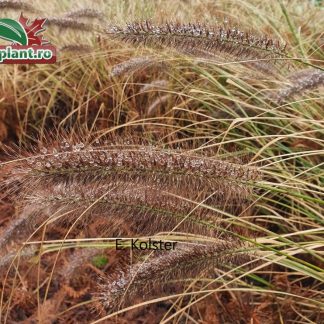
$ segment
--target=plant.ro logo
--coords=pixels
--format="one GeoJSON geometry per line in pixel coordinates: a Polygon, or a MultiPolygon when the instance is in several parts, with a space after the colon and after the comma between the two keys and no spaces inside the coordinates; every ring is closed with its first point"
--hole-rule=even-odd
{"type": "Polygon", "coordinates": [[[47,64],[56,62],[56,48],[51,45],[50,46],[48,41],[44,40],[43,35],[38,35],[45,30],[44,25],[47,19],[36,19],[31,22],[21,14],[18,20],[15,20],[7,18],[0,19],[0,39],[11,42],[11,45],[4,45],[0,46],[0,64],[18,64],[16,63],[25,64],[47,64]]]}

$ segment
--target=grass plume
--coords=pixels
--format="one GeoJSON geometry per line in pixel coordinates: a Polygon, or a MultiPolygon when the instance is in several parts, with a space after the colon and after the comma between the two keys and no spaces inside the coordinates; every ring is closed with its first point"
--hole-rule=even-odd
{"type": "Polygon", "coordinates": [[[135,44],[141,44],[151,46],[161,46],[174,49],[185,54],[214,59],[219,56],[228,57],[243,60],[265,60],[268,65],[273,65],[275,59],[285,56],[285,45],[264,35],[259,36],[249,32],[244,31],[235,26],[226,26],[222,24],[212,26],[207,24],[193,23],[184,24],[182,23],[173,23],[155,24],[149,21],[129,23],[125,26],[112,26],[107,29],[107,34],[114,38],[129,42],[135,44]]]}
{"type": "Polygon", "coordinates": [[[38,246],[32,245],[28,246],[25,246],[22,250],[18,251],[14,251],[6,254],[7,255],[1,256],[0,265],[0,272],[4,270],[8,270],[8,268],[11,264],[13,262],[16,260],[22,260],[29,259],[35,256],[38,251],[38,246]]]}
{"type": "Polygon", "coordinates": [[[72,19],[79,18],[103,18],[104,16],[102,12],[98,10],[90,8],[81,8],[83,9],[78,9],[68,12],[64,15],[64,17],[69,18],[74,18],[72,19]]]}
{"type": "Polygon", "coordinates": [[[69,44],[61,47],[60,50],[64,52],[70,52],[83,53],[92,53],[93,51],[93,47],[89,45],[85,44],[69,44]]]}
{"type": "Polygon", "coordinates": [[[200,275],[212,272],[216,268],[221,269],[225,266],[238,266],[246,264],[253,259],[253,253],[244,252],[243,244],[229,238],[228,240],[218,240],[214,243],[205,245],[201,244],[196,244],[180,246],[174,250],[146,260],[132,265],[127,269],[118,271],[117,275],[112,275],[106,280],[109,281],[100,286],[100,290],[99,299],[105,309],[109,310],[113,309],[123,301],[128,300],[135,296],[146,294],[153,288],[157,286],[162,286],[171,280],[195,278],[200,275]]]}
{"type": "Polygon", "coordinates": [[[142,86],[140,93],[144,93],[144,92],[153,90],[157,91],[162,90],[167,90],[168,88],[168,82],[169,81],[161,79],[163,80],[155,80],[142,86]]]}
{"type": "Polygon", "coordinates": [[[70,224],[86,211],[85,215],[82,219],[83,224],[90,222],[99,215],[106,217],[108,223],[115,219],[116,226],[111,225],[106,235],[111,235],[119,227],[119,220],[128,223],[136,234],[154,234],[160,231],[170,231],[174,230],[205,235],[213,235],[218,232],[218,226],[221,218],[217,212],[212,212],[200,206],[200,202],[236,213],[244,202],[249,200],[253,194],[253,186],[245,182],[256,182],[259,176],[259,169],[219,160],[203,155],[192,154],[184,150],[165,149],[145,144],[131,144],[122,139],[120,145],[117,138],[114,143],[86,144],[76,141],[65,140],[54,142],[48,141],[49,147],[35,148],[20,154],[14,160],[5,163],[6,167],[12,167],[3,181],[9,190],[19,191],[18,201],[24,207],[20,217],[11,222],[2,234],[0,242],[3,247],[24,233],[28,233],[30,225],[37,226],[48,219],[53,215],[60,220],[70,224]],[[189,184],[196,190],[188,191],[182,189],[189,184]],[[61,219],[60,214],[65,216],[61,219]]]}
{"type": "Polygon", "coordinates": [[[55,17],[51,17],[47,19],[47,25],[50,26],[56,26],[63,29],[70,29],[80,31],[85,31],[89,32],[94,31],[94,27],[92,24],[84,23],[86,22],[81,22],[75,19],[69,18],[55,17]]]}
{"type": "Polygon", "coordinates": [[[17,0],[9,0],[11,1],[5,0],[0,0],[0,8],[2,9],[6,9],[23,10],[32,12],[36,12],[36,9],[30,4],[29,3],[17,0]]]}
{"type": "MultiPolygon", "coordinates": [[[[184,192],[184,198],[175,195],[170,191],[162,191],[158,186],[119,182],[121,183],[106,184],[103,182],[85,185],[78,182],[73,182],[67,185],[63,183],[54,186],[47,190],[43,189],[25,198],[25,205],[37,206],[41,210],[47,208],[47,214],[51,215],[59,209],[61,214],[67,214],[66,218],[71,219],[79,216],[84,210],[88,210],[86,215],[100,215],[110,221],[110,233],[105,233],[111,235],[115,229],[114,222],[118,225],[118,217],[128,224],[132,225],[133,233],[137,235],[146,234],[154,234],[160,231],[172,231],[175,227],[179,231],[208,235],[212,235],[216,233],[218,224],[221,216],[215,212],[212,212],[198,206],[199,202],[185,200],[185,194],[189,199],[188,193],[184,192]]],[[[225,197],[221,194],[215,193],[215,197],[210,197],[205,203],[213,202],[222,205],[226,204],[230,208],[232,204],[236,204],[235,197],[229,195],[226,202],[224,201],[225,197]]]]}
{"type": "Polygon", "coordinates": [[[116,77],[124,75],[135,71],[141,69],[153,66],[156,67],[162,67],[167,65],[163,62],[159,61],[155,58],[151,56],[138,56],[140,57],[135,57],[113,66],[110,75],[110,77],[116,77]]]}
{"type": "Polygon", "coordinates": [[[244,165],[232,163],[205,156],[172,149],[165,149],[149,145],[108,145],[104,146],[96,145],[87,145],[82,142],[70,142],[65,139],[59,144],[54,144],[48,149],[44,147],[26,152],[24,156],[20,155],[19,159],[12,161],[13,165],[10,179],[7,179],[7,184],[20,182],[26,188],[37,187],[37,183],[47,185],[54,181],[77,179],[85,181],[96,178],[97,180],[102,179],[133,181],[137,179],[149,180],[161,185],[168,184],[179,187],[186,183],[191,183],[193,187],[198,189],[207,188],[211,193],[218,191],[222,187],[226,187],[232,183],[239,186],[243,183],[253,182],[259,180],[260,174],[259,169],[244,165]]]}
{"type": "Polygon", "coordinates": [[[24,207],[22,211],[18,217],[10,222],[8,226],[5,227],[1,233],[0,240],[0,249],[2,250],[6,246],[7,246],[14,241],[17,242],[25,240],[25,234],[31,232],[35,229],[35,225],[41,223],[44,219],[44,215],[38,213],[38,209],[37,206],[28,205],[24,207]]]}
{"type": "Polygon", "coordinates": [[[287,86],[277,90],[274,94],[271,95],[272,100],[273,100],[279,104],[281,104],[293,97],[300,96],[307,91],[318,88],[324,86],[324,71],[316,69],[307,69],[305,70],[301,70],[294,73],[290,75],[289,80],[291,84],[287,86]]]}

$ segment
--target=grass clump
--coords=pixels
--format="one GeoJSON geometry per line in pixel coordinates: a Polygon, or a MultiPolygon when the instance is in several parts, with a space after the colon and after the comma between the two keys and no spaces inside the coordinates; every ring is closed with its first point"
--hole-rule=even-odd
{"type": "MultiPolygon", "coordinates": [[[[144,0],[93,5],[82,3],[72,10],[69,1],[59,3],[39,2],[37,16],[52,12],[45,35],[54,45],[59,44],[62,49],[58,64],[39,66],[3,66],[0,90],[0,137],[4,150],[1,157],[1,227],[0,232],[2,277],[0,315],[3,322],[42,321],[46,318],[60,322],[99,322],[111,319],[119,321],[172,322],[186,321],[199,322],[321,323],[323,314],[321,287],[323,280],[322,233],[323,224],[322,155],[323,139],[322,68],[323,54],[319,27],[323,21],[319,8],[308,1],[272,2],[254,1],[208,3],[194,0],[169,2],[162,0],[154,2],[144,0]],[[178,244],[174,251],[131,251],[129,241],[133,238],[173,241],[178,244]],[[123,238],[124,249],[115,251],[115,238],[123,238]],[[170,22],[161,22],[161,8],[170,22]],[[224,12],[230,19],[217,18],[224,12]]],[[[1,1],[0,6],[8,17],[16,17],[25,3],[1,1]]]]}

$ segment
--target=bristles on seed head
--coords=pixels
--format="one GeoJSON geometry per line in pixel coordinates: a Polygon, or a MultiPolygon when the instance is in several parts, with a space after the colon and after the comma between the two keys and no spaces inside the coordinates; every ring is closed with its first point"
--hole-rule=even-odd
{"type": "Polygon", "coordinates": [[[113,66],[110,75],[110,77],[116,77],[124,75],[124,74],[133,72],[137,70],[145,68],[154,66],[155,67],[163,67],[167,65],[165,63],[160,61],[153,57],[149,56],[141,56],[139,57],[135,57],[113,66]]]}
{"type": "Polygon", "coordinates": [[[252,253],[242,252],[242,244],[235,240],[219,240],[215,243],[206,245],[200,244],[196,244],[179,247],[172,251],[169,251],[157,257],[149,258],[143,262],[138,263],[120,271],[106,280],[107,282],[100,286],[99,299],[105,309],[110,310],[114,309],[122,303],[129,301],[135,296],[141,296],[149,291],[158,285],[163,286],[170,280],[195,278],[203,274],[208,274],[215,268],[226,268],[226,265],[236,266],[240,266],[255,260],[255,256],[252,253]]]}
{"type": "Polygon", "coordinates": [[[25,11],[36,12],[36,10],[33,6],[28,3],[22,1],[16,0],[0,0],[0,8],[5,9],[23,10],[25,11]]]}
{"type": "Polygon", "coordinates": [[[69,18],[103,18],[103,12],[100,11],[95,9],[89,8],[81,8],[83,9],[79,9],[68,12],[64,15],[64,17],[69,18]]]}
{"type": "MultiPolygon", "coordinates": [[[[264,35],[259,36],[252,33],[241,30],[235,26],[232,27],[221,25],[210,26],[205,24],[195,23],[190,23],[186,24],[180,23],[174,23],[154,24],[148,21],[128,23],[125,27],[117,26],[112,26],[106,30],[111,37],[137,44],[156,46],[162,46],[168,48],[172,48],[184,54],[191,55],[198,57],[201,55],[206,58],[215,59],[215,55],[221,57],[228,57],[243,60],[260,60],[268,65],[267,69],[271,66],[275,67],[276,59],[285,56],[285,46],[264,35]]],[[[258,64],[257,68],[262,68],[262,64],[258,64]]],[[[249,61],[249,66],[253,63],[249,61]]]]}
{"type": "Polygon", "coordinates": [[[70,29],[82,31],[89,31],[89,32],[94,30],[94,26],[71,18],[51,17],[47,19],[47,22],[48,26],[56,26],[63,29],[70,29]]]}
{"type": "Polygon", "coordinates": [[[317,69],[305,69],[307,70],[298,71],[290,75],[289,78],[291,84],[280,89],[276,90],[276,92],[270,95],[269,98],[274,101],[278,104],[282,104],[290,98],[297,96],[300,96],[304,93],[309,90],[316,89],[324,85],[324,71],[317,69]]]}

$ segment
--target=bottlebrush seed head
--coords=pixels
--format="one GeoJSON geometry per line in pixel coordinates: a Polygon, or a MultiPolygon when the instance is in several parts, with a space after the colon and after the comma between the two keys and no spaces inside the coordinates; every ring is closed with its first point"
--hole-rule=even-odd
{"type": "MultiPolygon", "coordinates": [[[[235,58],[241,60],[264,60],[268,66],[274,66],[276,59],[285,56],[285,45],[264,35],[260,35],[242,30],[236,26],[228,26],[223,24],[215,25],[210,25],[198,23],[179,23],[167,22],[163,24],[155,24],[149,21],[136,22],[129,23],[124,26],[110,26],[106,31],[111,37],[136,44],[141,44],[151,46],[160,46],[168,48],[172,48],[184,54],[213,59],[218,55],[225,57],[235,58]]],[[[262,68],[262,65],[258,64],[255,68],[262,68]]]]}
{"type": "Polygon", "coordinates": [[[54,181],[69,180],[77,178],[86,181],[97,179],[105,179],[113,182],[118,180],[133,181],[140,179],[163,185],[173,185],[179,187],[189,184],[198,189],[209,188],[209,191],[218,191],[220,187],[235,183],[239,187],[242,183],[248,189],[248,182],[256,181],[260,176],[260,172],[255,168],[228,162],[200,155],[194,155],[185,151],[180,151],[172,149],[163,149],[149,145],[127,146],[114,145],[108,146],[100,146],[86,145],[82,142],[74,143],[65,140],[59,145],[50,145],[51,149],[45,148],[26,153],[24,159],[20,156],[18,160],[13,161],[12,176],[7,182],[19,181],[29,187],[33,184],[41,183],[46,184],[54,181]]]}
{"type": "Polygon", "coordinates": [[[219,240],[215,243],[206,245],[200,244],[185,245],[174,250],[162,254],[156,257],[150,257],[146,260],[130,266],[110,276],[107,281],[100,286],[99,299],[105,309],[109,311],[126,302],[131,300],[135,295],[140,296],[159,285],[164,286],[168,281],[180,279],[195,278],[200,275],[209,273],[216,268],[221,269],[229,265],[234,267],[246,264],[253,260],[257,260],[252,252],[243,252],[243,246],[241,242],[231,239],[226,240],[219,240]]]}

